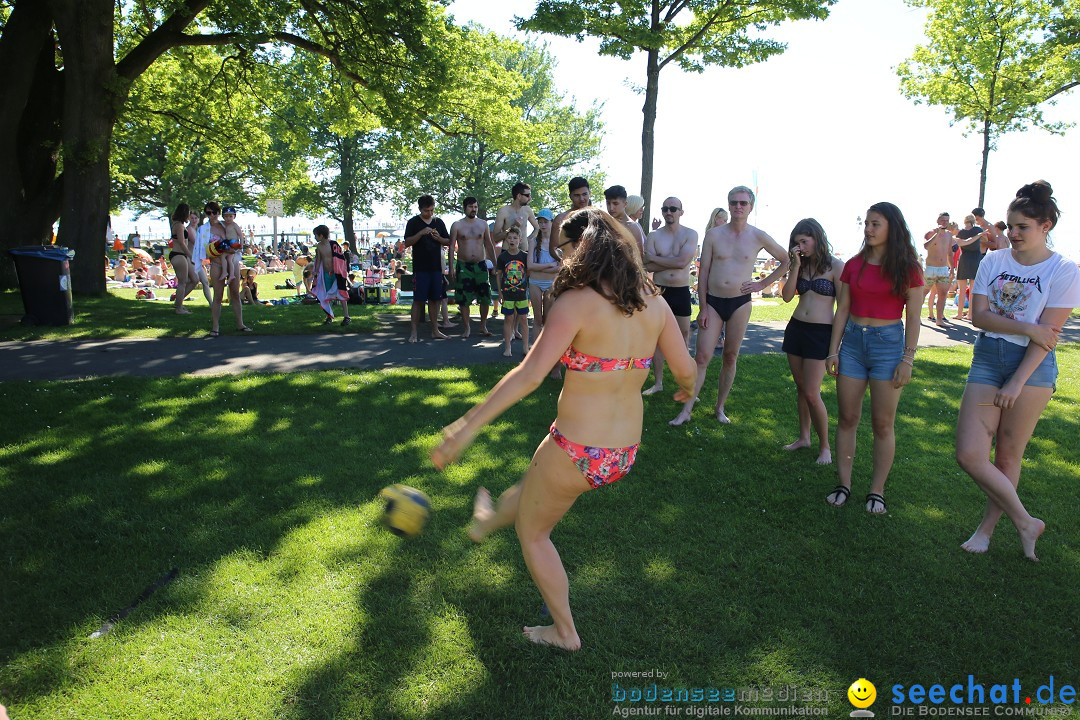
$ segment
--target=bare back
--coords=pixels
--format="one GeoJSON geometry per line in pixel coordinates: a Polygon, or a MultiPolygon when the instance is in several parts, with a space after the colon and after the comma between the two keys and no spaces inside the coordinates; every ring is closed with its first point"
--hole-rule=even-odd
{"type": "MultiPolygon", "coordinates": [[[[560,431],[575,442],[601,447],[625,447],[640,441],[643,413],[641,390],[648,374],[645,368],[604,372],[566,371],[563,389],[559,398],[557,423],[560,431]]],[[[592,289],[583,288],[569,291],[559,297],[552,309],[552,321],[556,313],[572,313],[584,319],[571,345],[579,352],[603,358],[651,358],[671,311],[664,300],[657,296],[648,296],[646,309],[627,316],[617,307],[592,289]]]]}
{"type": "Polygon", "coordinates": [[[706,233],[703,243],[703,265],[709,263],[709,272],[707,282],[707,293],[719,297],[735,297],[745,294],[742,285],[753,278],[754,263],[761,250],[767,249],[776,257],[776,252],[769,246],[774,246],[785,259],[786,254],[769,235],[751,225],[745,225],[740,232],[736,231],[733,222],[711,229],[706,233]]]}

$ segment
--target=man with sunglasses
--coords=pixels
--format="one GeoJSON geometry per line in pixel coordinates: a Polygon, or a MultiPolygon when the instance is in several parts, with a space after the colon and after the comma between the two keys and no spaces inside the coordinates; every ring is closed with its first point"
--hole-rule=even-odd
{"type": "MultiPolygon", "coordinates": [[[[645,242],[644,259],[645,269],[654,273],[653,279],[674,314],[685,342],[689,349],[690,325],[692,310],[690,283],[690,268],[698,253],[698,237],[697,232],[680,224],[683,211],[682,202],[675,197],[667,197],[661,209],[664,225],[649,234],[645,242]]],[[[664,357],[658,346],[653,358],[654,385],[643,391],[643,395],[651,395],[663,390],[664,357]]]]}
{"type": "Polygon", "coordinates": [[[668,423],[676,427],[688,422],[721,332],[726,332],[715,414],[720,423],[730,423],[725,411],[725,403],[734,382],[738,356],[751,313],[751,297],[787,272],[789,264],[788,252],[766,233],[747,222],[755,201],[753,190],[744,186],[737,186],[728,193],[729,223],[711,229],[704,235],[698,285],[699,309],[696,360],[698,374],[695,391],[678,416],[668,423]],[[758,281],[753,280],[754,262],[763,249],[780,263],[770,275],[758,281]]]}
{"type": "Polygon", "coordinates": [[[518,181],[511,190],[512,198],[511,202],[499,209],[496,215],[492,232],[493,241],[497,244],[503,242],[508,229],[513,226],[518,227],[521,239],[521,248],[527,255],[530,251],[532,241],[538,232],[539,226],[534,213],[529,204],[531,200],[531,188],[528,184],[518,181]],[[533,231],[527,231],[530,224],[533,231]]]}

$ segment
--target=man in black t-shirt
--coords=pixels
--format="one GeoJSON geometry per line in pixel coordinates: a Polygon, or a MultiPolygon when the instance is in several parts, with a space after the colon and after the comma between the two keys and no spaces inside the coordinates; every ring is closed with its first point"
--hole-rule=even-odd
{"type": "Polygon", "coordinates": [[[434,215],[435,200],[428,194],[418,199],[420,214],[408,220],[404,233],[404,247],[412,249],[414,281],[414,292],[411,317],[411,334],[408,342],[418,342],[418,326],[423,315],[425,303],[429,305],[433,339],[445,339],[449,337],[441,332],[437,323],[440,302],[446,295],[443,282],[442,247],[449,245],[449,234],[443,221],[434,215]]]}

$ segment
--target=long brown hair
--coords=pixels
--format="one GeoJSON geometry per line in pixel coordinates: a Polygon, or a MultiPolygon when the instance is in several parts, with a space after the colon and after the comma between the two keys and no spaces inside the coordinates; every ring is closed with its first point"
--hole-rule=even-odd
{"type": "Polygon", "coordinates": [[[568,290],[585,287],[591,288],[615,305],[628,316],[647,307],[646,296],[657,292],[644,269],[636,241],[624,227],[607,213],[597,208],[589,207],[571,212],[561,225],[562,242],[578,242],[577,251],[563,260],[562,267],[553,284],[552,291],[553,299],[568,290]]]}
{"type": "MultiPolygon", "coordinates": [[[[921,282],[923,277],[921,265],[914,247],[910,231],[902,213],[897,206],[888,202],[879,202],[868,208],[867,215],[872,211],[884,217],[888,224],[887,240],[881,268],[881,275],[891,283],[893,295],[904,297],[912,285],[912,280],[917,277],[921,282]]],[[[865,241],[859,256],[865,261],[870,252],[865,241]]],[[[865,265],[860,270],[860,275],[865,265]]]]}

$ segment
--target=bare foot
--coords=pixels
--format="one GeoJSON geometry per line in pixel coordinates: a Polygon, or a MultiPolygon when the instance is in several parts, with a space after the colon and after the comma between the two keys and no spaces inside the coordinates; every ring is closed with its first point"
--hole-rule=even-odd
{"type": "Polygon", "coordinates": [[[488,520],[493,514],[493,509],[489,491],[485,487],[480,487],[474,499],[474,511],[472,517],[472,522],[468,528],[467,533],[470,539],[477,543],[481,542],[485,539],[487,532],[480,529],[480,525],[488,520]]]}
{"type": "Polygon", "coordinates": [[[787,445],[783,446],[783,449],[787,451],[793,451],[798,449],[810,447],[810,438],[799,438],[799,439],[787,445]]]}
{"type": "Polygon", "coordinates": [[[1035,551],[1036,542],[1045,529],[1045,524],[1041,519],[1033,518],[1033,522],[1024,528],[1018,528],[1022,545],[1024,550],[1025,556],[1034,561],[1038,561],[1035,551]]]}
{"type": "Polygon", "coordinates": [[[180,310],[176,310],[176,314],[181,315],[183,315],[192,314],[190,310],[184,309],[178,309],[180,310]]]}
{"type": "Polygon", "coordinates": [[[723,408],[716,408],[715,412],[717,421],[723,424],[730,424],[731,420],[725,415],[723,408]]]}
{"type": "Polygon", "coordinates": [[[446,329],[457,327],[457,324],[452,322],[448,320],[446,320],[438,326],[441,328],[446,329]]]}
{"type": "Polygon", "coordinates": [[[663,391],[662,385],[657,384],[643,391],[642,394],[644,396],[649,396],[663,391]]]}
{"type": "Polygon", "coordinates": [[[505,357],[512,357],[512,350],[508,347],[503,353],[504,358],[505,357]]]}
{"type": "Polygon", "coordinates": [[[938,319],[935,323],[936,326],[940,327],[944,327],[945,323],[943,319],[938,319]]]}
{"type": "Polygon", "coordinates": [[[433,333],[433,339],[450,339],[451,336],[450,336],[437,331],[433,333]]]}
{"type": "Polygon", "coordinates": [[[462,339],[466,339],[470,337],[471,332],[470,328],[466,327],[462,335],[461,336],[462,339]]]}
{"type": "Polygon", "coordinates": [[[673,420],[669,421],[669,426],[680,426],[690,421],[691,415],[689,411],[683,410],[673,420]]]}
{"type": "Polygon", "coordinates": [[[410,343],[417,343],[418,339],[416,335],[411,335],[408,339],[409,344],[410,343]]]}
{"type": "Polygon", "coordinates": [[[571,637],[563,637],[558,633],[553,625],[547,626],[530,626],[523,627],[523,633],[531,642],[542,645],[548,645],[571,651],[576,651],[580,649],[581,645],[580,639],[575,632],[571,637]]]}
{"type": "Polygon", "coordinates": [[[481,330],[481,335],[487,337],[493,336],[493,333],[486,328],[487,327],[482,327],[481,330]]]}
{"type": "Polygon", "coordinates": [[[976,532],[960,547],[967,552],[979,554],[988,552],[991,537],[976,530],[976,532]]]}
{"type": "Polygon", "coordinates": [[[832,463],[831,449],[826,448],[821,450],[819,456],[815,462],[819,465],[828,465],[832,463]]]}

